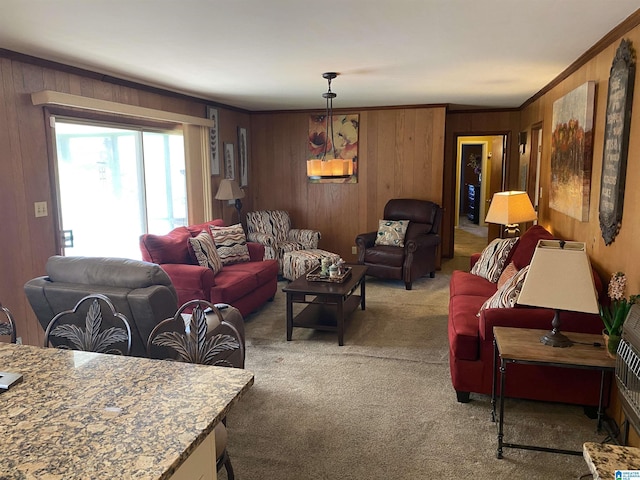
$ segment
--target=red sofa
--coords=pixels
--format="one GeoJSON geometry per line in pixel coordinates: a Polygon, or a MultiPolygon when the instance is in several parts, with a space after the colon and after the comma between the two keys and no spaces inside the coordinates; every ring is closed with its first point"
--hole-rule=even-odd
{"type": "MultiPolygon", "coordinates": [[[[503,326],[550,330],[554,310],[519,306],[512,308],[489,308],[476,315],[485,301],[497,291],[497,284],[468,272],[454,271],[451,277],[448,328],[450,368],[451,379],[459,402],[469,402],[471,392],[487,395],[492,394],[493,346],[493,326],[503,326]]],[[[598,406],[601,372],[587,370],[517,364],[509,365],[509,373],[506,377],[505,395],[510,397],[594,406],[598,406]]],[[[550,239],[555,238],[541,226],[534,226],[525,232],[510,252],[506,265],[512,260],[519,270],[529,264],[539,239],[550,239]]],[[[604,329],[599,315],[570,312],[561,312],[561,330],[599,334],[604,329]]],[[[599,276],[594,272],[595,285],[600,298],[605,295],[599,276]]],[[[471,267],[479,259],[480,253],[471,257],[471,267]]]]}
{"type": "Polygon", "coordinates": [[[264,303],[273,299],[277,289],[278,264],[277,260],[264,260],[264,247],[257,243],[247,242],[250,257],[250,261],[225,266],[216,274],[209,268],[199,266],[189,246],[188,237],[195,237],[203,230],[208,230],[210,225],[224,226],[224,221],[217,219],[202,224],[176,228],[165,235],[144,234],[140,238],[140,244],[143,260],[159,264],[170,278],[178,294],[178,304],[183,304],[190,300],[203,299],[213,303],[227,303],[237,308],[244,317],[261,307],[264,303]]]}

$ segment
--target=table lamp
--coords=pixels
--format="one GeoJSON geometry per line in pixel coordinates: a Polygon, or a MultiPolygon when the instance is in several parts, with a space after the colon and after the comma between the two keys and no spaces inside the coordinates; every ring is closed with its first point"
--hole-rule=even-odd
{"type": "Polygon", "coordinates": [[[505,232],[507,238],[512,237],[519,236],[519,224],[522,223],[536,220],[537,216],[527,193],[522,191],[503,191],[494,194],[486,217],[485,222],[505,225],[505,232]]]}
{"type": "Polygon", "coordinates": [[[218,190],[215,196],[215,199],[222,200],[235,200],[235,207],[238,213],[238,222],[241,223],[241,213],[242,203],[240,199],[245,197],[244,191],[241,189],[236,181],[231,179],[222,179],[219,185],[218,190]]]}
{"type": "Polygon", "coordinates": [[[551,324],[552,330],[541,337],[541,343],[556,347],[567,347],[572,345],[572,341],[560,332],[560,311],[570,311],[599,314],[597,298],[591,266],[586,251],[585,243],[559,240],[539,240],[535,250],[517,302],[520,304],[555,309],[555,314],[551,324]]]}

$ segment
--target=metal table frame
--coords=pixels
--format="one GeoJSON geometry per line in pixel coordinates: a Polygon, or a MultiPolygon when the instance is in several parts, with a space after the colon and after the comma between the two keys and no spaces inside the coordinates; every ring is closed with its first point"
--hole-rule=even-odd
{"type": "MultiPolygon", "coordinates": [[[[493,343],[494,347],[492,395],[491,402],[492,410],[491,414],[492,422],[496,422],[496,398],[499,398],[499,414],[497,430],[497,438],[498,444],[496,455],[498,459],[503,459],[503,449],[507,448],[531,450],[571,455],[582,456],[584,452],[531,445],[504,442],[504,404],[506,369],[507,363],[512,363],[582,369],[601,370],[601,375],[596,432],[601,432],[604,411],[603,406],[605,378],[606,372],[614,372],[615,365],[589,365],[577,363],[566,363],[549,360],[531,360],[516,358],[506,359],[502,357],[499,344],[495,335],[496,328],[513,329],[509,327],[494,327],[494,338],[493,343]],[[498,397],[497,393],[497,370],[498,360],[500,364],[500,390],[498,397]]],[[[570,338],[572,333],[566,333],[570,338]]],[[[556,347],[545,346],[551,349],[556,347]]],[[[541,335],[546,331],[540,331],[541,335]]]]}

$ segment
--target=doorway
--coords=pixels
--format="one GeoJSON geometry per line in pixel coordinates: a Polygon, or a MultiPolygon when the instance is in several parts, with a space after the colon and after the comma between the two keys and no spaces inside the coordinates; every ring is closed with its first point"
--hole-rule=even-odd
{"type": "Polygon", "coordinates": [[[484,220],[490,203],[494,193],[502,189],[506,135],[488,135],[482,136],[460,135],[456,137],[456,191],[454,245],[458,240],[458,232],[464,232],[480,238],[486,246],[489,236],[489,226],[484,220]]]}

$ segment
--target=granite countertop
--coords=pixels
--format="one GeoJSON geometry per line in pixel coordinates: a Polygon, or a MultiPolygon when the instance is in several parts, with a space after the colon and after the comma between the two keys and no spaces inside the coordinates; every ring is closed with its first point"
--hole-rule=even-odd
{"type": "Polygon", "coordinates": [[[583,455],[591,473],[593,474],[593,480],[614,480],[616,470],[640,470],[640,448],[597,443],[593,442],[586,442],[583,446],[583,455]]]}
{"type": "Polygon", "coordinates": [[[253,384],[253,374],[246,370],[198,365],[158,360],[18,345],[0,344],[0,371],[22,373],[23,382],[0,394],[0,476],[3,480],[52,479],[58,480],[115,479],[167,479],[224,417],[233,403],[253,384]]]}

